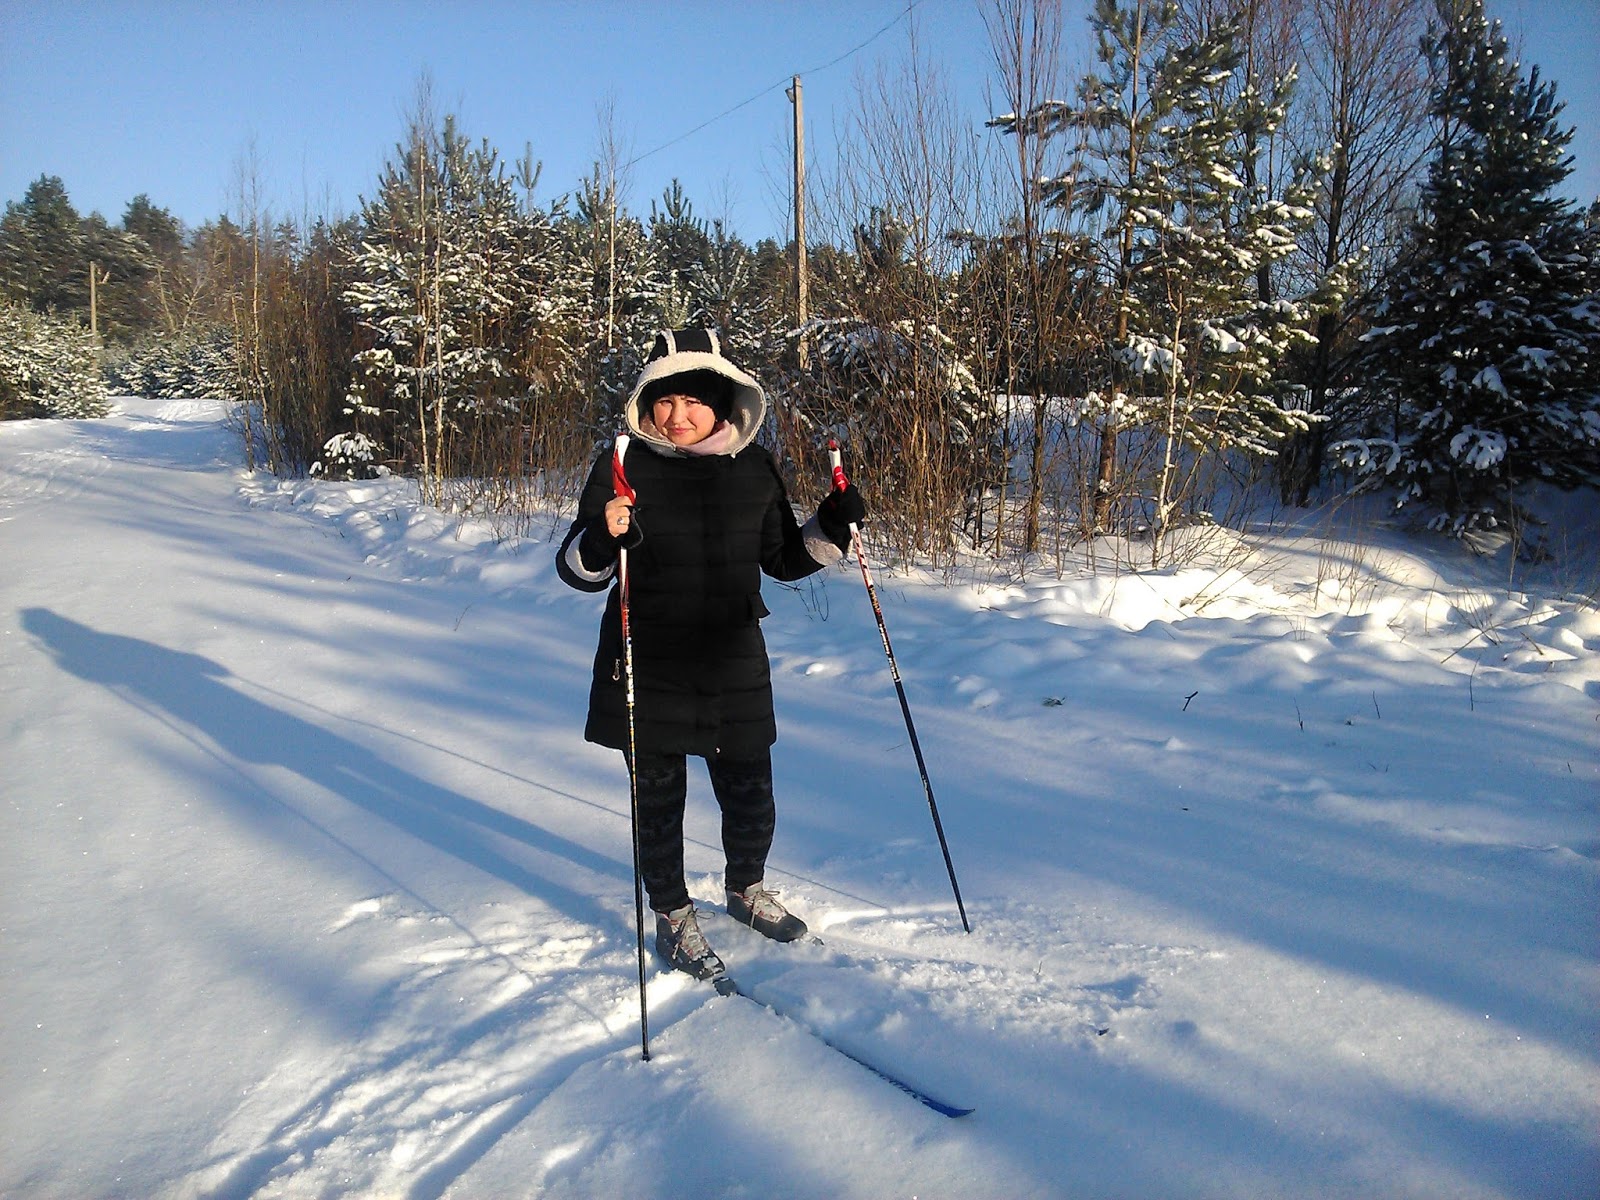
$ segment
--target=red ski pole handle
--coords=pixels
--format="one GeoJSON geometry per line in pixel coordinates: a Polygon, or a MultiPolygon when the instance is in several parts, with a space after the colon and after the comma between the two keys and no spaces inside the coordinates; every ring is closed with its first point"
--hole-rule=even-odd
{"type": "Polygon", "coordinates": [[[842,466],[842,456],[837,441],[830,439],[828,446],[834,491],[843,491],[848,485],[848,481],[842,466]]]}
{"type": "Polygon", "coordinates": [[[631,504],[637,505],[636,493],[627,480],[623,469],[623,458],[629,439],[626,435],[620,435],[616,440],[612,462],[612,479],[615,495],[624,498],[631,504]]]}

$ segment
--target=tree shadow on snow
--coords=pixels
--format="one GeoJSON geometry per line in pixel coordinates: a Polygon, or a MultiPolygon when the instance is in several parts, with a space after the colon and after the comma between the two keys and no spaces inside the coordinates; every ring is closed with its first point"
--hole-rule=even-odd
{"type": "MultiPolygon", "coordinates": [[[[135,638],[98,631],[43,608],[23,609],[21,626],[49,652],[59,667],[82,679],[99,684],[174,725],[185,736],[199,735],[203,747],[228,763],[286,768],[309,782],[373,814],[415,838],[563,910],[573,920],[589,926],[608,926],[614,915],[594,898],[511,859],[495,843],[506,838],[618,881],[620,895],[629,865],[400,768],[362,745],[252,697],[229,682],[229,669],[207,658],[135,638]]],[[[386,874],[381,867],[251,777],[258,810],[263,796],[386,874]]]]}
{"type": "MultiPolygon", "coordinates": [[[[600,893],[623,895],[631,866],[405,770],[362,745],[244,693],[221,663],[129,636],[104,633],[41,607],[22,609],[21,625],[65,672],[105,688],[169,726],[234,772],[245,784],[230,795],[248,818],[280,828],[298,821],[432,909],[430,902],[373,858],[279,794],[245,767],[283,768],[411,836],[521,890],[585,927],[604,929],[617,924],[617,913],[595,898],[600,893]],[[615,882],[590,894],[565,885],[557,878],[515,860],[507,840],[615,882]]],[[[560,1055],[526,1082],[523,1097],[420,1177],[411,1195],[437,1195],[593,1050],[587,1049],[560,1055]]],[[[251,1195],[278,1165],[330,1135],[314,1122],[304,1140],[294,1135],[307,1116],[315,1116],[352,1082],[348,1074],[335,1078],[252,1153],[246,1153],[214,1195],[251,1195]]],[[[501,1021],[498,1012],[453,1033],[450,1046],[465,1047],[501,1021]]],[[[272,974],[277,986],[293,986],[293,965],[277,963],[272,974]]],[[[301,990],[307,1002],[328,1002],[328,988],[307,986],[301,990]]],[[[387,1060],[358,1067],[362,1075],[387,1065],[387,1060]]]]}

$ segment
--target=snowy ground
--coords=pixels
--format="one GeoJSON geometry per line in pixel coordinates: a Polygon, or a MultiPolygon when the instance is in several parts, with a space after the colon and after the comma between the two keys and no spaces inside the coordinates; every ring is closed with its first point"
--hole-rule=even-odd
{"type": "MultiPolygon", "coordinates": [[[[712,911],[708,931],[743,983],[789,1018],[653,968],[649,980],[652,1062],[640,1061],[625,775],[616,756],[580,741],[598,601],[561,588],[542,540],[512,548],[415,505],[403,483],[314,484],[246,477],[212,405],[127,400],[111,420],[0,424],[0,815],[0,1193],[7,1197],[285,1196],[480,1197],[1570,1197],[1600,1195],[1600,654],[1600,616],[1560,591],[1509,592],[1492,571],[1392,537],[1336,555],[1315,539],[1276,538],[1240,570],[951,586],[899,576],[879,582],[974,931],[962,932],[860,578],[842,570],[800,590],[767,587],[779,720],[780,832],[769,878],[827,944],[775,948],[712,911]],[[812,1030],[975,1112],[943,1118],[835,1053],[812,1030]]],[[[701,775],[691,803],[690,887],[704,903],[720,899],[714,809],[701,775]]]]}

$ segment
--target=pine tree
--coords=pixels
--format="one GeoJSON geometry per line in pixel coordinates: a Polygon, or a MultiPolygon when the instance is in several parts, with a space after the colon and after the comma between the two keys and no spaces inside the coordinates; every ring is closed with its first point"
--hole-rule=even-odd
{"type": "Polygon", "coordinates": [[[38,313],[0,298],[0,419],[36,417],[87,418],[103,416],[110,409],[106,389],[101,381],[96,348],[89,332],[73,319],[38,313]]]}
{"type": "Polygon", "coordinates": [[[43,176],[29,185],[21,202],[8,202],[0,227],[0,292],[38,312],[65,312],[88,307],[87,259],[82,219],[72,204],[60,177],[43,176]]]}
{"type": "Polygon", "coordinates": [[[762,289],[756,256],[742,240],[729,232],[721,218],[711,221],[706,246],[700,259],[690,266],[687,282],[691,300],[690,323],[716,329],[728,353],[763,373],[772,394],[781,383],[776,368],[785,354],[790,321],[780,297],[762,289]]]}
{"type": "Polygon", "coordinates": [[[238,390],[239,370],[235,357],[232,329],[223,325],[210,325],[108,351],[102,356],[102,368],[107,384],[119,394],[158,398],[192,398],[235,399],[238,390]]]}
{"type": "Polygon", "coordinates": [[[95,272],[93,319],[103,337],[127,339],[146,326],[142,310],[143,295],[154,265],[146,242],[123,229],[111,227],[97,212],[83,218],[75,211],[60,177],[43,176],[30,185],[20,203],[8,203],[0,225],[0,293],[41,313],[80,313],[86,326],[91,320],[90,270],[95,272]]]}
{"type": "Polygon", "coordinates": [[[364,211],[346,299],[370,341],[357,355],[349,398],[350,415],[358,420],[393,423],[419,467],[433,501],[445,477],[469,470],[473,456],[527,389],[514,364],[521,323],[535,313],[536,255],[541,243],[519,207],[512,179],[488,143],[472,147],[447,117],[437,133],[418,119],[364,211]]]}
{"type": "Polygon", "coordinates": [[[149,248],[142,238],[110,224],[96,211],[82,221],[82,253],[85,276],[92,269],[96,274],[96,285],[93,289],[93,319],[102,340],[129,341],[154,325],[154,314],[147,302],[149,287],[156,266],[149,248]]]}
{"type": "Polygon", "coordinates": [[[813,260],[826,308],[807,323],[813,351],[807,369],[780,398],[794,433],[816,448],[829,436],[839,436],[853,457],[872,464],[881,492],[900,498],[875,516],[875,538],[898,554],[931,556],[935,561],[952,552],[968,500],[984,478],[994,437],[994,410],[971,368],[972,350],[949,331],[959,326],[957,281],[929,267],[920,219],[879,207],[853,227],[853,255],[820,254],[813,260]]]}
{"type": "Polygon", "coordinates": [[[179,286],[184,276],[185,243],[181,224],[168,210],[156,206],[148,195],[142,193],[127,204],[121,223],[122,231],[140,240],[145,249],[150,269],[146,286],[141,288],[133,303],[136,322],[143,329],[158,329],[167,334],[176,333],[183,325],[187,315],[179,299],[179,286]]]}
{"type": "Polygon", "coordinates": [[[1440,24],[1423,43],[1433,76],[1430,109],[1436,141],[1417,221],[1369,333],[1370,397],[1392,412],[1393,436],[1349,440],[1339,447],[1342,459],[1372,480],[1396,488],[1396,508],[1418,513],[1428,527],[1461,537],[1524,516],[1525,486],[1540,481],[1566,488],[1600,481],[1600,304],[1595,240],[1571,205],[1553,191],[1570,173],[1571,128],[1562,128],[1555,86],[1512,60],[1498,22],[1488,21],[1481,0],[1438,0],[1440,24]]]}
{"type": "Polygon", "coordinates": [[[1224,22],[1197,39],[1174,46],[1162,60],[1160,76],[1173,95],[1172,119],[1155,124],[1148,141],[1153,169],[1115,197],[1138,225],[1124,302],[1129,318],[1128,337],[1117,353],[1124,368],[1139,382],[1149,425],[1160,434],[1161,450],[1151,507],[1155,559],[1186,495],[1196,466],[1204,457],[1237,449],[1255,456],[1272,456],[1279,441],[1300,426],[1282,404],[1274,373],[1289,347],[1304,338],[1305,305],[1272,294],[1271,268],[1293,251],[1296,236],[1311,220],[1309,172],[1299,173],[1280,195],[1256,178],[1260,143],[1271,139],[1286,117],[1293,77],[1275,81],[1268,94],[1253,80],[1241,79],[1242,47],[1238,25],[1224,22]]]}
{"type": "Polygon", "coordinates": [[[1283,408],[1274,380],[1275,369],[1290,345],[1303,338],[1304,306],[1264,292],[1260,280],[1294,249],[1296,236],[1311,220],[1309,173],[1302,170],[1281,194],[1249,179],[1251,159],[1284,121],[1292,80],[1281,80],[1265,91],[1243,75],[1239,26],[1227,21],[1186,37],[1177,4],[1098,0],[1092,17],[1101,67],[1083,82],[1077,105],[1051,103],[1002,125],[1015,131],[1053,128],[1076,131],[1086,142],[1085,170],[1060,180],[1051,201],[1100,220],[1101,279],[1115,315],[1101,346],[1102,377],[1084,407],[1102,429],[1093,527],[1109,527],[1119,438],[1124,430],[1144,429],[1143,443],[1160,447],[1149,500],[1157,557],[1200,457],[1235,449],[1263,456],[1303,422],[1283,408]]]}
{"type": "Polygon", "coordinates": [[[648,230],[651,259],[658,279],[655,304],[661,312],[660,326],[667,328],[685,328],[696,318],[697,300],[694,275],[709,254],[710,240],[707,223],[694,215],[692,204],[675,177],[659,202],[652,201],[648,230]]]}
{"type": "Polygon", "coordinates": [[[611,175],[597,162],[578,190],[574,209],[560,228],[568,266],[568,286],[575,286],[586,299],[574,342],[580,349],[579,371],[590,405],[586,411],[593,438],[598,442],[614,432],[617,406],[636,378],[655,333],[665,327],[678,328],[686,324],[687,302],[671,303],[657,258],[645,225],[621,207],[621,197],[611,175]]]}

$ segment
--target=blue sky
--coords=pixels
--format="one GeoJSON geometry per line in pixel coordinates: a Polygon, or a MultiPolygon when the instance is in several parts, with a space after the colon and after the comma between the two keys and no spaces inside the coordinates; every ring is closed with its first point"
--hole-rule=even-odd
{"type": "MultiPolygon", "coordinates": [[[[746,0],[742,3],[544,0],[421,3],[398,0],[151,2],[145,0],[0,0],[0,201],[17,199],[40,174],[60,175],[78,209],[118,220],[127,202],[141,191],[191,225],[238,207],[242,169],[252,158],[270,208],[295,216],[350,212],[372,188],[427,74],[438,110],[456,112],[462,129],[514,160],[528,142],[543,165],[542,200],[572,189],[597,157],[601,107],[610,103],[622,143],[633,156],[629,206],[642,213],[676,175],[702,216],[722,216],[747,240],[778,232],[787,221],[789,75],[804,75],[809,157],[820,167],[827,163],[834,129],[853,107],[856,74],[904,57],[907,45],[906,0],[746,0]]],[[[1490,6],[1566,100],[1578,169],[1566,190],[1579,198],[1600,195],[1600,0],[1491,0],[1490,6]]],[[[984,95],[992,67],[982,19],[972,0],[919,0],[914,10],[920,41],[942,67],[976,124],[989,114],[984,95]]],[[[1068,30],[1086,47],[1088,27],[1073,19],[1068,30]]]]}

